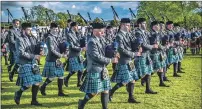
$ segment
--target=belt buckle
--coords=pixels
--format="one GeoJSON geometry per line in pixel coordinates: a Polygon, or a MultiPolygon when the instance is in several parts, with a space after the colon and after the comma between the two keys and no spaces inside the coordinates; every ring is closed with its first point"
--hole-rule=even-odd
{"type": "Polygon", "coordinates": [[[56,67],[62,67],[62,63],[58,58],[56,61],[56,67]]]}
{"type": "Polygon", "coordinates": [[[129,64],[130,69],[133,70],[135,67],[134,63],[135,64],[133,61],[130,61],[129,64]]]}

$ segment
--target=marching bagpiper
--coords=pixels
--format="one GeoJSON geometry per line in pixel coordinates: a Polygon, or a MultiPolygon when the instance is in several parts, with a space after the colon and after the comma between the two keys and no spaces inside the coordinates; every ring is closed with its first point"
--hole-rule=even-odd
{"type": "Polygon", "coordinates": [[[174,24],[175,34],[176,32],[175,37],[175,41],[177,48],[178,55],[177,53],[178,57],[177,70],[178,73],[186,73],[181,70],[181,62],[183,59],[183,55],[184,49],[183,48],[184,44],[182,40],[182,33],[180,29],[180,25],[176,23],[174,24]]]}
{"type": "Polygon", "coordinates": [[[78,107],[78,109],[84,109],[85,104],[92,98],[96,95],[101,92],[101,101],[103,109],[107,109],[107,106],[109,98],[109,94],[108,92],[111,88],[111,86],[108,71],[106,68],[107,65],[112,62],[116,62],[117,60],[118,59],[114,58],[113,59],[105,57],[105,41],[102,37],[104,36],[104,28],[105,26],[101,23],[96,23],[92,24],[93,28],[93,32],[92,36],[89,40],[87,44],[87,72],[88,72],[82,85],[80,88],[81,91],[86,93],[86,94],[83,100],[79,100],[78,107]]]}
{"type": "Polygon", "coordinates": [[[160,29],[159,27],[159,23],[158,21],[155,21],[151,22],[151,37],[149,37],[150,44],[153,45],[157,44],[158,46],[158,48],[155,48],[151,50],[151,52],[150,56],[152,60],[153,64],[153,68],[155,72],[156,70],[159,77],[159,81],[160,80],[159,86],[164,87],[170,87],[166,85],[165,84],[163,79],[164,75],[163,77],[164,73],[163,68],[165,65],[165,61],[163,60],[165,60],[163,52],[164,49],[167,49],[163,46],[162,46],[160,42],[161,42],[161,39],[159,29],[160,29]]]}
{"type": "Polygon", "coordinates": [[[64,70],[62,64],[62,62],[60,60],[61,57],[67,58],[66,56],[60,53],[60,47],[59,45],[61,41],[61,37],[59,36],[58,35],[58,24],[56,23],[51,23],[50,28],[50,33],[48,35],[47,40],[48,54],[46,58],[46,61],[42,75],[43,77],[47,77],[47,78],[44,83],[40,88],[41,94],[45,96],[46,95],[45,90],[47,85],[51,83],[55,77],[58,77],[58,96],[65,96],[62,89],[63,83],[64,70]]]}
{"type": "Polygon", "coordinates": [[[134,69],[134,64],[132,59],[136,56],[139,56],[140,54],[141,53],[137,52],[136,53],[132,51],[132,47],[131,42],[133,41],[132,37],[130,33],[130,19],[128,18],[122,18],[119,30],[120,29],[117,34],[116,39],[118,43],[118,51],[120,55],[120,57],[117,64],[113,75],[111,79],[111,81],[116,83],[116,84],[110,91],[109,98],[111,102],[113,95],[114,94],[116,90],[125,85],[127,85],[127,90],[129,95],[128,100],[129,103],[141,103],[137,101],[136,101],[133,94],[135,81],[138,78],[135,70],[134,69]]]}
{"type": "Polygon", "coordinates": [[[23,23],[22,26],[22,31],[21,36],[17,38],[16,43],[16,52],[19,59],[19,64],[21,65],[19,69],[18,79],[17,80],[16,85],[21,86],[21,87],[17,92],[16,90],[14,99],[16,104],[19,105],[20,103],[20,99],[22,95],[22,93],[30,87],[32,86],[32,98],[31,105],[35,105],[38,106],[42,105],[37,100],[37,95],[39,87],[39,84],[42,80],[42,78],[40,74],[40,70],[36,62],[37,62],[36,60],[40,58],[40,56],[35,54],[35,48],[37,44],[37,40],[31,35],[31,23],[23,23]]]}
{"type": "Polygon", "coordinates": [[[84,67],[83,64],[83,57],[81,56],[81,52],[84,51],[85,51],[85,47],[83,48],[81,47],[80,42],[81,38],[79,34],[77,34],[78,30],[78,24],[76,22],[72,22],[70,26],[70,30],[67,36],[67,40],[70,45],[69,46],[69,54],[67,66],[66,68],[68,68],[69,74],[69,75],[65,77],[64,82],[65,86],[68,87],[68,83],[71,76],[77,72],[78,72],[77,75],[77,87],[80,87],[81,85],[81,80],[84,67]]]}
{"type": "Polygon", "coordinates": [[[150,86],[151,74],[153,71],[152,61],[150,57],[150,50],[155,49],[159,48],[158,47],[158,44],[156,44],[150,45],[149,42],[148,35],[149,35],[147,31],[146,30],[146,19],[144,18],[139,18],[137,21],[138,28],[137,28],[135,32],[135,36],[143,41],[142,47],[142,51],[141,56],[138,57],[135,61],[135,65],[138,70],[140,70],[138,75],[142,78],[141,81],[145,81],[146,83],[146,88],[145,93],[150,94],[157,94],[157,92],[153,91],[150,86]]]}
{"type": "Polygon", "coordinates": [[[178,54],[177,47],[177,43],[175,43],[175,39],[174,36],[175,34],[173,30],[173,22],[171,21],[167,21],[166,24],[167,34],[169,38],[169,41],[170,47],[168,51],[167,58],[168,56],[168,64],[169,64],[168,66],[172,64],[173,64],[173,69],[174,71],[173,76],[176,77],[182,77],[178,74],[177,73],[177,64],[179,60],[178,61],[178,57],[177,52],[178,54]]]}
{"type": "Polygon", "coordinates": [[[163,58],[164,56],[163,63],[163,70],[164,74],[163,75],[163,80],[165,81],[171,81],[167,79],[169,78],[166,76],[167,70],[167,65],[169,65],[168,62],[167,53],[169,49],[169,38],[167,34],[166,33],[165,29],[165,25],[163,21],[158,22],[160,23],[160,35],[162,47],[163,45],[165,48],[162,52],[163,58]]]}

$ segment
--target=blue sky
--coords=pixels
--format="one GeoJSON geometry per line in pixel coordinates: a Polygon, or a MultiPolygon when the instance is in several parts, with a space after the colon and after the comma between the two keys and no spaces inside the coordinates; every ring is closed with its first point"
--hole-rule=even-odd
{"type": "Polygon", "coordinates": [[[8,8],[12,14],[14,18],[20,18],[24,15],[21,9],[22,5],[26,10],[34,6],[41,5],[42,5],[47,8],[54,10],[56,12],[63,12],[67,13],[66,9],[67,10],[68,10],[73,14],[77,14],[79,11],[85,19],[88,19],[87,12],[89,12],[92,18],[93,19],[97,17],[102,18],[105,20],[109,20],[113,19],[113,14],[110,6],[113,5],[118,14],[120,18],[127,17],[131,18],[131,15],[128,8],[131,8],[136,14],[136,9],[137,9],[139,2],[50,2],[24,2],[20,1],[12,2],[4,2],[6,1],[2,2],[1,16],[1,20],[6,22],[8,17],[7,18],[7,13],[6,9],[8,8]]]}

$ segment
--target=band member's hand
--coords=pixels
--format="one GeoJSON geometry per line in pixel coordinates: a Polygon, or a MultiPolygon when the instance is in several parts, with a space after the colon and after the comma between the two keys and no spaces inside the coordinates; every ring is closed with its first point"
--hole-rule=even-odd
{"type": "Polygon", "coordinates": [[[82,51],[86,51],[86,47],[84,47],[83,46],[82,51]]]}
{"type": "Polygon", "coordinates": [[[117,58],[120,58],[120,54],[118,52],[116,55],[117,58]]]}
{"type": "Polygon", "coordinates": [[[173,43],[170,43],[170,46],[173,46],[173,43]]]}
{"type": "Polygon", "coordinates": [[[170,44],[168,44],[167,43],[166,48],[169,48],[170,46],[170,44]]]}
{"type": "Polygon", "coordinates": [[[137,52],[137,56],[141,56],[141,52],[137,52]]]}
{"type": "Polygon", "coordinates": [[[140,53],[144,52],[143,51],[142,47],[140,47],[139,50],[140,53]]]}
{"type": "Polygon", "coordinates": [[[35,55],[35,59],[38,60],[40,60],[40,55],[35,55]]]}
{"type": "Polygon", "coordinates": [[[118,63],[118,58],[112,58],[112,63],[118,63]]]}
{"type": "Polygon", "coordinates": [[[67,59],[68,58],[67,55],[63,54],[62,57],[63,58],[67,59]]]}
{"type": "Polygon", "coordinates": [[[158,48],[158,44],[154,44],[153,47],[154,48],[158,48]]]}

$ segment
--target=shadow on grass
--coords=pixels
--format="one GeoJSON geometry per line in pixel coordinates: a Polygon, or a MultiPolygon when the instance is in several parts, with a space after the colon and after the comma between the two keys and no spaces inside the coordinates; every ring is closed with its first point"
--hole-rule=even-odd
{"type": "MultiPolygon", "coordinates": [[[[54,93],[51,93],[51,94],[47,92],[45,93],[48,95],[45,96],[41,95],[40,90],[38,93],[38,98],[66,98],[70,97],[71,98],[78,97],[82,97],[85,95],[81,92],[82,93],[68,93],[68,90],[63,92],[67,95],[69,96],[59,97],[57,91],[54,91],[54,93]]],[[[14,99],[14,91],[12,91],[13,94],[5,95],[1,95],[2,100],[13,100],[14,99]]],[[[30,98],[31,100],[32,95],[25,95],[23,93],[21,98],[23,99],[24,98],[30,98]]],[[[27,92],[22,92],[25,93],[27,92]]]]}
{"type": "MultiPolygon", "coordinates": [[[[65,106],[78,105],[78,102],[67,102],[63,101],[65,102],[61,102],[49,103],[45,103],[39,102],[42,103],[42,106],[39,106],[35,107],[37,106],[32,106],[29,104],[22,104],[18,105],[14,104],[10,105],[1,105],[1,108],[4,109],[8,109],[13,108],[20,109],[18,108],[22,109],[26,109],[34,107],[39,108],[39,109],[43,107],[49,108],[60,107],[65,106]]],[[[101,102],[99,101],[95,101],[91,102],[88,102],[88,104],[97,104],[101,102]]]]}

